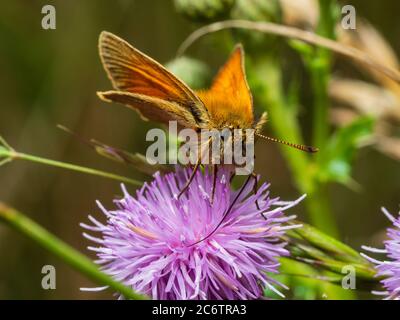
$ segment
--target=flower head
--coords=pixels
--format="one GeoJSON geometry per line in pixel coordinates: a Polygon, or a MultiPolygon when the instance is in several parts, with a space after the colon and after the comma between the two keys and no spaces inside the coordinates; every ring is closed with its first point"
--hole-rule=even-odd
{"type": "Polygon", "coordinates": [[[379,249],[363,246],[365,250],[376,253],[381,253],[386,254],[388,260],[381,261],[362,254],[365,257],[374,264],[377,271],[376,277],[382,277],[381,283],[386,290],[384,291],[374,291],[375,294],[384,295],[389,299],[400,300],[400,214],[397,219],[390,214],[385,208],[382,208],[383,213],[387,216],[389,220],[393,223],[394,227],[387,229],[387,236],[388,240],[384,241],[385,249],[379,249]]]}
{"type": "Polygon", "coordinates": [[[104,225],[89,215],[92,225],[81,224],[85,229],[101,233],[101,239],[84,233],[85,237],[98,243],[101,247],[88,247],[97,253],[99,263],[105,272],[137,291],[149,295],[154,299],[256,299],[262,297],[264,287],[281,294],[273,285],[281,285],[266,273],[278,273],[279,262],[277,258],[288,255],[284,242],[280,238],[290,226],[283,226],[291,217],[285,217],[283,211],[297,204],[303,198],[290,202],[283,202],[276,198],[270,198],[267,184],[263,184],[256,193],[252,192],[252,183],[248,183],[239,195],[240,190],[232,191],[230,185],[230,173],[226,170],[220,169],[216,180],[215,195],[212,202],[213,175],[207,171],[198,170],[188,190],[179,198],[177,196],[189,177],[191,169],[179,169],[175,172],[165,175],[155,174],[152,182],[143,186],[133,198],[122,185],[123,198],[115,201],[116,209],[109,211],[97,203],[108,219],[104,225]],[[235,196],[237,200],[218,228],[213,232],[220,222],[235,196]]]}

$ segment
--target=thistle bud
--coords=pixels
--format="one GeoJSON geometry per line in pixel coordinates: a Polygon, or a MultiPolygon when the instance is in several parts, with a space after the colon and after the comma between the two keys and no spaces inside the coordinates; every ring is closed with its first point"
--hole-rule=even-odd
{"type": "Polygon", "coordinates": [[[231,10],[235,3],[235,0],[195,0],[197,1],[189,0],[174,0],[175,6],[177,11],[189,19],[194,21],[203,22],[207,22],[214,21],[220,19],[227,18],[231,10]]]}
{"type": "MultiPolygon", "coordinates": [[[[240,19],[253,21],[274,22],[279,22],[281,16],[279,2],[278,0],[255,0],[251,1],[245,0],[236,0],[236,4],[233,10],[231,16],[234,19],[240,19]]],[[[236,29],[232,31],[237,38],[236,40],[242,43],[246,49],[246,52],[250,52],[253,54],[257,54],[262,51],[261,48],[268,47],[275,41],[276,37],[258,32],[236,29]]]]}
{"type": "Polygon", "coordinates": [[[271,21],[275,22],[279,20],[280,14],[280,8],[278,0],[267,0],[269,1],[261,0],[255,0],[251,1],[245,0],[237,0],[234,10],[232,12],[232,16],[233,18],[249,20],[254,21],[271,21]]]}

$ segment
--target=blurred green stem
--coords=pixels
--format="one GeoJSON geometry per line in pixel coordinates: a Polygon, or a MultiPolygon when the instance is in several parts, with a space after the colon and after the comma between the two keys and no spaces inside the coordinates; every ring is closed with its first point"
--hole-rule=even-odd
{"type": "Polygon", "coordinates": [[[310,220],[313,225],[325,232],[331,236],[338,238],[339,233],[337,229],[336,222],[331,211],[328,190],[327,186],[322,184],[314,183],[313,189],[308,193],[308,199],[307,203],[305,203],[310,220]]]}
{"type": "MultiPolygon", "coordinates": [[[[260,59],[252,63],[253,67],[249,72],[253,72],[253,78],[257,79],[257,85],[262,91],[259,97],[264,108],[268,111],[268,115],[273,119],[270,123],[277,137],[285,137],[285,140],[298,143],[302,143],[302,139],[300,129],[297,121],[291,112],[285,109],[284,102],[284,98],[281,85],[281,70],[278,61],[270,57],[261,56],[260,59]]],[[[308,175],[308,162],[307,155],[297,150],[292,149],[282,145],[282,151],[289,164],[289,167],[295,179],[296,186],[303,192],[308,193],[312,187],[308,175]]]]}
{"type": "MultiPolygon", "coordinates": [[[[329,120],[328,116],[329,104],[328,90],[331,68],[331,52],[325,48],[320,47],[314,49],[312,56],[305,59],[307,68],[309,69],[311,81],[312,91],[314,95],[313,112],[313,142],[314,146],[319,147],[321,151],[316,157],[317,166],[328,140],[329,134],[329,120]]],[[[328,186],[315,179],[313,191],[309,195],[313,201],[308,201],[308,209],[312,223],[323,231],[335,237],[339,237],[339,233],[334,219],[332,213],[329,199],[328,186]]],[[[320,11],[320,15],[317,33],[326,38],[334,38],[334,31],[336,24],[334,10],[334,3],[330,0],[319,0],[320,11]]]]}
{"type": "MultiPolygon", "coordinates": [[[[329,106],[328,87],[331,69],[331,59],[332,55],[330,51],[322,47],[318,47],[313,50],[312,56],[305,59],[307,68],[309,69],[312,87],[314,95],[314,108],[313,131],[313,143],[317,146],[323,147],[326,143],[329,132],[329,125],[328,112],[329,106]]],[[[333,39],[336,23],[333,11],[334,9],[333,4],[331,0],[319,0],[320,12],[320,16],[317,30],[317,34],[326,38],[333,39]]]]}
{"type": "MultiPolygon", "coordinates": [[[[303,139],[297,118],[297,114],[287,106],[282,89],[282,73],[279,61],[271,57],[267,57],[261,56],[259,61],[254,61],[254,66],[251,71],[257,80],[257,85],[262,91],[260,95],[261,101],[273,120],[271,123],[273,130],[278,137],[285,137],[285,140],[297,143],[303,143],[303,139]]],[[[316,185],[316,181],[314,177],[314,173],[317,168],[313,159],[315,155],[309,155],[287,147],[282,145],[282,151],[288,163],[297,187],[303,193],[308,195],[306,203],[308,214],[313,225],[332,236],[337,236],[337,231],[335,221],[331,213],[326,186],[316,185]]]]}
{"type": "Polygon", "coordinates": [[[135,180],[122,176],[90,168],[68,163],[53,160],[40,157],[18,152],[13,149],[5,148],[0,146],[0,159],[2,158],[12,160],[19,159],[26,160],[47,165],[61,168],[79,172],[102,177],[115,180],[122,182],[128,183],[137,186],[141,186],[143,183],[139,181],[135,180]]]}
{"type": "Polygon", "coordinates": [[[137,293],[120,283],[114,280],[109,276],[99,270],[97,265],[95,264],[88,258],[74,249],[21,213],[12,208],[11,208],[0,202],[0,221],[4,222],[19,232],[30,238],[49,251],[61,259],[72,267],[102,286],[106,286],[123,295],[125,298],[138,300],[147,299],[147,297],[137,293]]]}
{"type": "Polygon", "coordinates": [[[328,134],[329,124],[328,115],[328,105],[329,103],[327,91],[330,69],[329,62],[324,59],[320,56],[317,56],[309,66],[312,90],[314,95],[313,111],[313,145],[322,149],[326,144],[328,134]]]}

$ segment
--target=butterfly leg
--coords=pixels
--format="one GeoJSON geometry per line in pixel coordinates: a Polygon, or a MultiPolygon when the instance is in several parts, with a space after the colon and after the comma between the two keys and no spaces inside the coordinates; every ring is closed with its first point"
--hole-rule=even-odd
{"type": "Polygon", "coordinates": [[[236,203],[246,187],[249,182],[251,177],[253,176],[249,175],[248,176],[245,182],[242,186],[234,199],[231,203],[228,208],[225,212],[219,223],[214,228],[207,236],[189,245],[188,247],[195,245],[207,239],[216,232],[221,225],[224,221],[227,216],[231,211],[233,207],[236,203]]]}
{"type": "MultiPolygon", "coordinates": [[[[253,171],[251,174],[251,175],[254,180],[253,191],[255,195],[258,191],[258,180],[257,173],[256,175],[253,171]]],[[[257,199],[255,202],[257,210],[260,210],[260,207],[257,199]]],[[[264,215],[261,212],[262,217],[265,219],[266,219],[264,215]]]]}
{"type": "Polygon", "coordinates": [[[233,179],[235,176],[235,175],[232,171],[230,178],[229,183],[232,184],[233,179]]]}
{"type": "Polygon", "coordinates": [[[214,164],[213,167],[213,182],[212,189],[211,200],[211,204],[213,204],[215,193],[216,183],[218,172],[218,165],[214,164]]]}
{"type": "Polygon", "coordinates": [[[195,165],[191,174],[189,178],[184,186],[178,195],[178,198],[187,190],[193,180],[198,169],[200,165],[201,159],[199,158],[195,165]]]}

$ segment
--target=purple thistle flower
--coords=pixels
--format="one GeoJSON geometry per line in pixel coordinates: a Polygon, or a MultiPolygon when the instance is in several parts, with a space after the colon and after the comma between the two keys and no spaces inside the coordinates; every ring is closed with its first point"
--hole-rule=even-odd
{"type": "MultiPolygon", "coordinates": [[[[84,233],[85,237],[99,244],[101,247],[88,247],[98,255],[97,263],[102,265],[104,271],[135,290],[156,299],[256,299],[263,296],[263,287],[267,288],[283,296],[273,285],[285,287],[266,273],[277,273],[279,265],[278,258],[289,254],[280,236],[284,235],[286,230],[297,226],[282,225],[296,216],[286,217],[283,212],[301,201],[304,196],[295,201],[283,202],[276,198],[269,198],[268,184],[263,184],[255,195],[252,191],[252,182],[246,186],[230,212],[218,229],[204,241],[196,242],[208,236],[218,224],[227,209],[239,191],[233,191],[230,187],[230,173],[220,168],[216,185],[214,200],[211,204],[211,197],[213,178],[211,173],[198,171],[188,190],[178,200],[177,195],[187,180],[191,170],[179,169],[175,172],[162,176],[158,173],[154,175],[154,180],[137,191],[136,197],[132,197],[122,184],[124,198],[115,201],[117,209],[110,211],[106,209],[98,202],[99,206],[108,219],[104,225],[89,215],[92,226],[81,224],[85,229],[101,233],[101,239],[84,233]],[[255,205],[257,199],[260,210],[255,205]]],[[[100,290],[104,288],[94,288],[88,290],[100,290]]]]}
{"type": "Polygon", "coordinates": [[[384,241],[385,249],[379,249],[363,246],[363,249],[375,253],[386,254],[388,260],[381,261],[370,257],[362,253],[361,255],[374,264],[377,271],[376,276],[378,277],[382,277],[381,283],[386,290],[384,291],[373,291],[374,294],[387,296],[384,298],[387,299],[400,300],[400,214],[397,219],[393,216],[384,208],[381,208],[383,212],[393,224],[395,228],[387,228],[387,236],[388,240],[384,241]]]}

